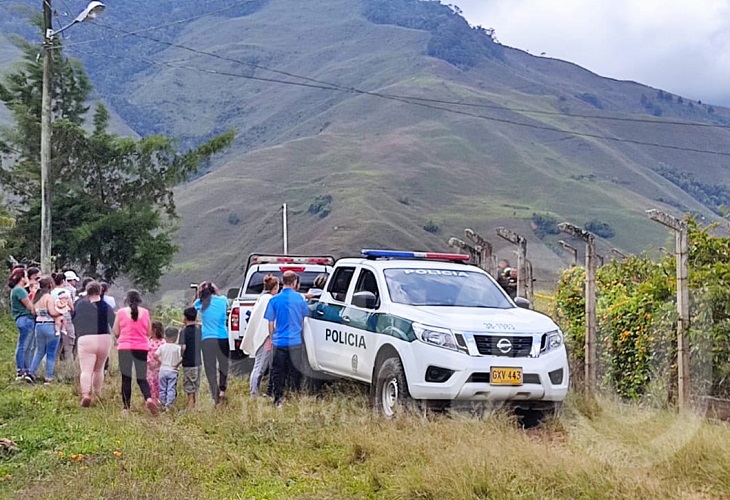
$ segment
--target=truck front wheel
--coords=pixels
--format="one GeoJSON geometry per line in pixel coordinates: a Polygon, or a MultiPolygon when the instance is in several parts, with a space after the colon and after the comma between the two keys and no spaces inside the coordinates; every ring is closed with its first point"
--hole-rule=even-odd
{"type": "Polygon", "coordinates": [[[387,418],[392,418],[406,409],[410,401],[411,401],[404,370],[400,359],[392,357],[384,360],[376,369],[376,374],[374,382],[374,390],[372,395],[373,405],[376,410],[387,418]]]}

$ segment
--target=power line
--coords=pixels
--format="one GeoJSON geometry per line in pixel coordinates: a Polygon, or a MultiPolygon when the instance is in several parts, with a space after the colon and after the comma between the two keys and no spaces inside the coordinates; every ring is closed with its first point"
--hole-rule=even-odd
{"type": "Polygon", "coordinates": [[[352,87],[303,76],[289,72],[275,69],[259,64],[219,55],[214,53],[163,40],[149,36],[140,35],[136,32],[128,32],[119,28],[93,23],[106,29],[119,32],[127,36],[132,36],[168,46],[188,51],[197,54],[248,66],[277,74],[347,91],[353,93],[414,101],[419,101],[432,104],[439,104],[523,113],[584,119],[642,123],[658,125],[689,126],[693,127],[730,129],[730,125],[713,124],[693,122],[623,117],[565,113],[550,111],[515,108],[500,105],[438,99],[413,96],[407,96],[367,91],[352,87]]]}
{"type": "MultiPolygon", "coordinates": [[[[218,14],[253,2],[255,0],[247,0],[216,10],[200,14],[168,23],[132,31],[128,31],[118,28],[91,21],[95,25],[121,34],[111,39],[123,38],[132,36],[188,51],[196,54],[245,65],[277,74],[355,93],[367,95],[377,95],[383,97],[397,99],[406,99],[410,101],[420,101],[425,103],[496,110],[550,116],[571,117],[569,118],[637,123],[705,128],[730,129],[730,125],[673,120],[610,116],[560,112],[521,108],[515,108],[501,105],[430,98],[414,96],[407,96],[364,91],[353,87],[349,87],[271,68],[258,64],[231,58],[147,36],[141,36],[140,34],[158,30],[196,20],[201,18],[218,14]]],[[[95,39],[66,44],[66,48],[110,39],[103,37],[95,39]]]]}
{"type": "MultiPolygon", "coordinates": [[[[256,69],[260,69],[285,76],[311,82],[321,86],[334,89],[344,90],[346,88],[341,85],[322,81],[312,78],[294,74],[286,71],[273,69],[259,64],[218,55],[214,53],[200,50],[148,36],[140,35],[137,33],[127,32],[119,28],[99,24],[92,21],[95,24],[109,30],[120,32],[124,34],[151,41],[171,47],[181,49],[199,55],[210,57],[229,62],[246,65],[256,69]]],[[[349,89],[355,91],[358,89],[349,89]]]]}
{"type": "MultiPolygon", "coordinates": [[[[129,32],[116,29],[117,31],[121,31],[123,34],[111,38],[112,39],[124,38],[128,36],[134,36],[143,33],[150,32],[194,21],[204,17],[211,16],[253,3],[254,0],[245,0],[216,10],[203,13],[190,17],[173,21],[169,23],[158,25],[129,32]]],[[[66,48],[82,45],[90,44],[96,42],[109,40],[110,38],[99,38],[71,43],[64,46],[66,48]]],[[[95,22],[91,22],[97,26],[109,29],[115,29],[110,26],[95,22]]]]}
{"type": "Polygon", "coordinates": [[[482,115],[461,110],[452,109],[414,100],[404,97],[365,91],[346,87],[335,87],[313,83],[281,80],[216,70],[142,59],[136,58],[116,56],[96,52],[76,51],[84,54],[122,60],[131,60],[157,66],[162,66],[222,76],[241,78],[251,80],[324,90],[345,92],[371,96],[421,107],[474,118],[517,126],[552,132],[578,137],[590,138],[609,141],[674,150],[678,151],[726,156],[730,157],[730,152],[717,151],[663,144],[624,138],[607,136],[585,132],[580,132],[535,124],[519,122],[513,120],[482,115]]]}

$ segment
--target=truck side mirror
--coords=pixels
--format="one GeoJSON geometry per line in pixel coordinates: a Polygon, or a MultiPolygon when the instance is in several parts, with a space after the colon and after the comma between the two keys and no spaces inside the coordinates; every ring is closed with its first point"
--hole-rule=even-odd
{"type": "Polygon", "coordinates": [[[353,294],[352,300],[352,304],[357,307],[368,309],[376,309],[378,300],[376,295],[371,292],[367,291],[361,291],[353,294]]]}
{"type": "Polygon", "coordinates": [[[525,298],[521,297],[517,297],[513,300],[517,306],[521,308],[529,309],[531,308],[531,304],[529,300],[525,298]]]}
{"type": "Polygon", "coordinates": [[[238,288],[229,288],[227,292],[227,298],[231,300],[234,300],[238,298],[238,294],[239,290],[238,288]]]}

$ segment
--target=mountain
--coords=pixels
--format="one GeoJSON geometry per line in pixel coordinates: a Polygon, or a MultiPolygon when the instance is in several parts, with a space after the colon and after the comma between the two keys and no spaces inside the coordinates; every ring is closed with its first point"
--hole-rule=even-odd
{"type": "Polygon", "coordinates": [[[501,257],[511,257],[511,247],[496,237],[494,228],[502,224],[528,237],[528,252],[544,289],[567,259],[558,246],[553,222],[566,220],[581,226],[588,223],[603,236],[598,251],[609,256],[611,247],[632,253],[669,244],[668,232],[644,216],[645,209],[657,208],[677,214],[688,211],[716,221],[722,204],[730,205],[728,153],[730,110],[693,101],[636,83],[603,78],[571,63],[527,54],[498,44],[484,30],[470,27],[452,8],[426,0],[274,0],[198,2],[110,0],[102,21],[73,28],[66,50],[84,60],[99,93],[137,133],[174,133],[184,143],[195,143],[234,126],[239,134],[235,145],[208,173],[177,189],[181,251],[163,286],[170,301],[182,296],[189,282],[209,278],[224,286],[237,284],[248,252],[281,249],[280,205],[289,204],[289,241],[291,253],[353,254],[363,247],[446,250],[446,240],[470,226],[490,239],[501,257]],[[292,76],[280,72],[336,84],[338,89],[292,76]],[[170,25],[214,10],[219,13],[170,25]],[[270,80],[297,82],[304,86],[287,85],[270,80]],[[160,25],[167,28],[128,33],[160,25]],[[677,122],[695,122],[706,126],[691,126],[677,122]]]}

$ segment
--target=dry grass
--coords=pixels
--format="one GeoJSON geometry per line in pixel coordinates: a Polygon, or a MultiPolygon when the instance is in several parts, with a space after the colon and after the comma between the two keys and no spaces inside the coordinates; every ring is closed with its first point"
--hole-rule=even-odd
{"type": "MultiPolygon", "coordinates": [[[[274,408],[266,399],[249,400],[242,380],[233,381],[227,407],[215,408],[204,392],[199,410],[186,414],[180,399],[176,411],[153,418],[141,412],[141,396],[135,391],[136,411],[123,417],[116,373],[105,384],[105,402],[89,410],[80,409],[73,383],[40,388],[2,381],[0,396],[0,437],[12,438],[21,451],[0,459],[0,478],[13,477],[0,483],[0,497],[27,498],[466,498],[725,498],[730,497],[730,427],[724,424],[601,400],[590,403],[577,399],[570,401],[563,416],[536,430],[522,430],[509,413],[499,411],[477,416],[464,412],[426,417],[412,416],[388,422],[372,414],[363,389],[343,383],[318,397],[302,396],[289,401],[282,410],[274,408]]],[[[7,381],[11,375],[9,335],[2,335],[0,376],[7,381]]]]}

